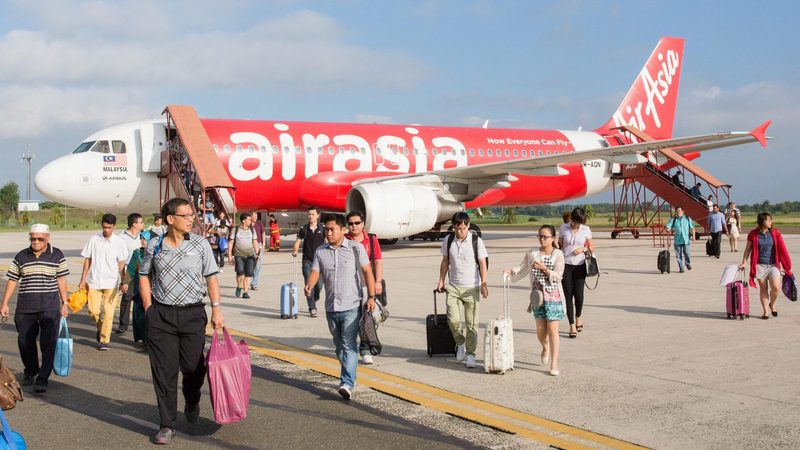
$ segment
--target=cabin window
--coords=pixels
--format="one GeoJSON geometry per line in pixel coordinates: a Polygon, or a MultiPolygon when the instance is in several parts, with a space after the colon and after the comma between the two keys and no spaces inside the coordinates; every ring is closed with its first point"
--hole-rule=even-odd
{"type": "Polygon", "coordinates": [[[514,157],[518,157],[519,156],[518,152],[519,151],[515,149],[514,151],[513,149],[513,155],[514,157]]]}
{"type": "Polygon", "coordinates": [[[267,151],[267,150],[266,146],[262,146],[264,145],[260,146],[260,152],[262,153],[266,153],[267,151]]]}
{"type": "Polygon", "coordinates": [[[288,146],[284,146],[283,149],[284,154],[289,154],[290,150],[288,146]]]}
{"type": "Polygon", "coordinates": [[[324,148],[322,147],[318,147],[318,154],[320,155],[324,154],[324,148]]]}
{"type": "Polygon", "coordinates": [[[403,154],[407,156],[408,154],[409,156],[409,153],[408,148],[403,148],[403,154]]]}
{"type": "Polygon", "coordinates": [[[542,156],[543,154],[543,152],[540,148],[538,151],[538,156],[542,156]]]}
{"type": "Polygon", "coordinates": [[[329,155],[333,155],[334,153],[334,147],[329,145],[328,150],[329,155]]]}
{"type": "Polygon", "coordinates": [[[277,146],[273,145],[272,148],[272,153],[274,154],[278,154],[279,152],[279,150],[277,146]]]}
{"type": "Polygon", "coordinates": [[[256,150],[255,146],[251,144],[252,145],[248,145],[248,151],[252,153],[256,151],[256,150]]]}
{"type": "Polygon", "coordinates": [[[231,146],[227,144],[225,144],[223,148],[225,153],[230,153],[231,151],[231,146]]]}
{"type": "Polygon", "coordinates": [[[483,157],[484,155],[483,149],[480,149],[479,147],[478,151],[478,155],[479,157],[483,157]]]}
{"type": "Polygon", "coordinates": [[[126,153],[126,147],[124,142],[122,141],[112,141],[112,149],[114,154],[122,154],[126,153]]]}
{"type": "Polygon", "coordinates": [[[546,153],[546,155],[549,155],[547,156],[551,155],[551,151],[549,150],[547,150],[546,153]]]}
{"type": "Polygon", "coordinates": [[[527,157],[527,152],[526,150],[522,150],[521,152],[521,156],[523,157],[527,157]]]}
{"type": "Polygon", "coordinates": [[[92,146],[95,142],[96,141],[88,141],[90,142],[85,142],[80,144],[72,153],[82,153],[88,151],[92,146]]]}
{"type": "Polygon", "coordinates": [[[306,153],[309,154],[313,153],[312,152],[312,148],[311,147],[307,147],[306,149],[306,153]]]}
{"type": "Polygon", "coordinates": [[[508,157],[510,156],[510,152],[509,150],[505,150],[504,153],[505,156],[508,157]]]}
{"type": "Polygon", "coordinates": [[[361,147],[360,148],[360,152],[362,155],[366,153],[366,152],[365,148],[361,147]]]}
{"type": "Polygon", "coordinates": [[[460,153],[463,157],[464,155],[465,157],[466,153],[465,149],[460,149],[460,153]]]}
{"type": "Polygon", "coordinates": [[[470,156],[473,157],[475,156],[475,150],[471,148],[469,151],[470,156]]]}
{"type": "Polygon", "coordinates": [[[492,157],[493,155],[493,151],[491,149],[487,149],[486,153],[488,157],[492,157]]]}

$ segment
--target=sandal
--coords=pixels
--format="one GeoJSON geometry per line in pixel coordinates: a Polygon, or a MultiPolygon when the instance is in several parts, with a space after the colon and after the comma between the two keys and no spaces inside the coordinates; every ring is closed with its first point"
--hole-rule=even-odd
{"type": "Polygon", "coordinates": [[[577,325],[576,328],[577,332],[582,332],[583,326],[583,324],[579,325],[577,325]]]}
{"type": "Polygon", "coordinates": [[[761,319],[765,320],[769,319],[769,316],[765,315],[762,315],[761,319]]]}
{"type": "Polygon", "coordinates": [[[568,335],[570,339],[571,338],[577,338],[577,332],[570,331],[568,335]]]}

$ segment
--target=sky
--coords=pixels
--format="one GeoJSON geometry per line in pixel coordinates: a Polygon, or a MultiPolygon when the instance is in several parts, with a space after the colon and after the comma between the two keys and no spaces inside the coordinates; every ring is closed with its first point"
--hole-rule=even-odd
{"type": "MultiPolygon", "coordinates": [[[[8,160],[0,166],[0,182],[17,181],[23,198],[27,197],[27,165],[22,153],[34,152],[33,173],[48,161],[72,151],[87,135],[110,125],[158,117],[167,104],[192,104],[201,117],[250,119],[478,126],[488,119],[491,128],[593,129],[607,122],[662,35],[686,38],[674,137],[722,131],[749,131],[769,118],[774,121],[767,134],[773,138],[766,149],[754,144],[707,152],[695,162],[732,187],[733,198],[740,204],[800,200],[800,154],[791,135],[800,127],[800,41],[796,33],[800,10],[797,1],[668,1],[469,1],[447,0],[412,1],[346,0],[310,1],[184,0],[162,1],[0,0],[0,149],[8,160]]],[[[610,201],[610,194],[601,194],[586,201],[610,201]]],[[[42,199],[33,186],[32,198],[42,199]]]]}

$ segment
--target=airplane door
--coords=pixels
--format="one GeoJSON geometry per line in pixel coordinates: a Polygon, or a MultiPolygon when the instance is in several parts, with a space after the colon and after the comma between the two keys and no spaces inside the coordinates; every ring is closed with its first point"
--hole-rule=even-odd
{"type": "Polygon", "coordinates": [[[164,123],[143,123],[140,128],[141,146],[139,153],[141,157],[141,166],[143,172],[157,172],[161,170],[160,162],[161,152],[166,149],[166,132],[164,123]]]}

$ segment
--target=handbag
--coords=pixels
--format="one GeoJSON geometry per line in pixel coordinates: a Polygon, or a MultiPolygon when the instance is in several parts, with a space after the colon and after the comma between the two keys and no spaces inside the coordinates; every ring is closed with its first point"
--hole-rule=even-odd
{"type": "Polygon", "coordinates": [[[69,306],[72,313],[76,313],[80,311],[84,307],[88,301],[88,288],[86,288],[75,292],[69,296],[68,301],[69,306]]]}
{"type": "Polygon", "coordinates": [[[587,251],[585,258],[586,277],[597,277],[594,287],[589,287],[588,283],[584,280],[585,285],[588,289],[592,290],[596,289],[599,282],[599,275],[600,275],[598,263],[596,258],[593,253],[587,251]]]}
{"type": "Polygon", "coordinates": [[[18,433],[12,430],[4,414],[0,410],[0,421],[2,424],[2,435],[0,438],[0,450],[10,449],[11,450],[26,450],[26,445],[23,437],[18,433]]]}
{"type": "Polygon", "coordinates": [[[220,237],[218,240],[218,246],[220,250],[224,252],[227,251],[229,242],[227,237],[220,237]]]}
{"type": "Polygon", "coordinates": [[[18,401],[23,401],[23,395],[21,387],[12,371],[8,367],[3,364],[2,356],[0,356],[0,409],[7,410],[14,408],[18,401]]]}
{"type": "Polygon", "coordinates": [[[214,330],[211,345],[206,358],[207,371],[211,400],[214,413],[214,420],[219,424],[227,424],[237,422],[246,418],[250,394],[252,371],[249,350],[246,342],[242,340],[238,343],[234,342],[226,327],[222,328],[224,340],[220,341],[218,330],[214,330]]]}
{"type": "Polygon", "coordinates": [[[374,315],[368,311],[367,310],[365,305],[359,323],[359,335],[361,343],[368,346],[369,350],[372,355],[379,355],[382,350],[382,344],[381,344],[377,334],[377,326],[374,315]]]}
{"type": "Polygon", "coordinates": [[[62,316],[60,324],[59,333],[56,343],[54,362],[54,371],[56,375],[64,377],[68,376],[72,365],[73,353],[73,339],[70,337],[66,318],[62,316]],[[65,336],[61,337],[62,331],[64,332],[65,336]]]}
{"type": "Polygon", "coordinates": [[[798,301],[798,284],[796,279],[793,274],[789,274],[785,273],[782,279],[782,290],[785,296],[791,301],[798,301]]]}

